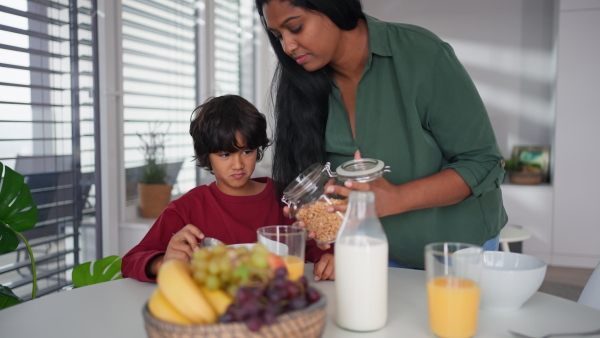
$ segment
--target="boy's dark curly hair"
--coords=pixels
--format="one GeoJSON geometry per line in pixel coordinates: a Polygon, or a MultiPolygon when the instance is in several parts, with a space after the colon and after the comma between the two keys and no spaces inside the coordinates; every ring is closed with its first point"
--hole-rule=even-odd
{"type": "Polygon", "coordinates": [[[267,136],[267,125],[265,117],[248,101],[237,95],[226,95],[218,97],[212,97],[195,109],[192,114],[190,126],[190,134],[193,140],[196,161],[198,166],[212,172],[212,168],[209,158],[209,154],[223,151],[232,153],[244,148],[257,149],[257,162],[261,160],[264,150],[272,143],[267,136]],[[238,144],[236,138],[238,132],[246,144],[238,144]]]}

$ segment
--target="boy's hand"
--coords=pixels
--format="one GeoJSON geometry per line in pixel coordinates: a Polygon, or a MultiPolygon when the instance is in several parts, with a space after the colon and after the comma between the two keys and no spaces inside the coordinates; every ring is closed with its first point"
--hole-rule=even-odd
{"type": "Polygon", "coordinates": [[[198,244],[205,236],[198,228],[191,224],[188,224],[172,237],[168,245],[163,261],[174,259],[179,259],[188,262],[192,259],[194,250],[198,248],[198,244]]]}
{"type": "Polygon", "coordinates": [[[329,253],[325,253],[321,258],[314,266],[313,273],[315,281],[324,280],[335,280],[334,261],[334,255],[329,253]]]}
{"type": "Polygon", "coordinates": [[[202,240],[205,236],[200,230],[193,225],[188,224],[178,232],[174,234],[169,243],[165,254],[156,256],[147,263],[146,270],[146,275],[150,278],[156,278],[159,269],[163,262],[173,259],[178,259],[189,262],[193,256],[193,252],[198,246],[198,242],[202,240]]]}

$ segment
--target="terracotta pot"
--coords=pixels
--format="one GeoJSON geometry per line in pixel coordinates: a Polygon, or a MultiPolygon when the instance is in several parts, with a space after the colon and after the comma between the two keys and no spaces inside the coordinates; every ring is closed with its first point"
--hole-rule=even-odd
{"type": "Polygon", "coordinates": [[[157,218],[167,206],[170,202],[171,196],[172,185],[164,184],[150,184],[138,183],[138,189],[140,213],[141,217],[150,218],[157,218]]]}
{"type": "Polygon", "coordinates": [[[541,183],[542,181],[542,174],[538,173],[522,172],[512,172],[510,175],[510,181],[515,184],[528,185],[536,185],[541,183]]]}

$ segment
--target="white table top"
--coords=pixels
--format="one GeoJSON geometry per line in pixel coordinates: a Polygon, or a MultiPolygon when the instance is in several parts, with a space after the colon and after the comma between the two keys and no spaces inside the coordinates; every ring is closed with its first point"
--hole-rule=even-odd
{"type": "MultiPolygon", "coordinates": [[[[0,311],[0,337],[91,337],[146,337],[142,314],[142,308],[156,285],[151,283],[144,283],[129,279],[125,279],[85,287],[50,295],[0,311]]],[[[600,311],[565,299],[538,292],[518,311],[507,313],[497,313],[481,311],[476,337],[485,338],[514,337],[508,333],[508,329],[527,334],[538,335],[559,332],[578,332],[600,328],[600,311]]],[[[325,281],[312,284],[327,295],[328,322],[323,337],[431,337],[428,326],[427,308],[424,277],[424,271],[390,268],[389,273],[389,309],[387,326],[377,332],[360,333],[341,330],[334,322],[335,301],[334,282],[325,281]]],[[[306,265],[306,272],[311,275],[312,265],[306,265]]]]}

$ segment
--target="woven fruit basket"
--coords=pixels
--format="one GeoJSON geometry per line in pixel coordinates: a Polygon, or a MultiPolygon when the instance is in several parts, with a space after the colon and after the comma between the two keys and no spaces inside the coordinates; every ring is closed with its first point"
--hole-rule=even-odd
{"type": "Polygon", "coordinates": [[[147,304],[143,307],[143,316],[148,337],[153,338],[180,338],[195,337],[218,338],[267,337],[277,338],[282,337],[301,337],[306,338],[321,337],[326,321],[326,301],[325,297],[322,293],[320,299],[314,303],[303,309],[285,313],[279,315],[274,323],[270,325],[263,325],[259,332],[253,332],[248,329],[245,323],[241,322],[189,325],[174,324],[160,320],[155,317],[149,312],[147,304]]]}

